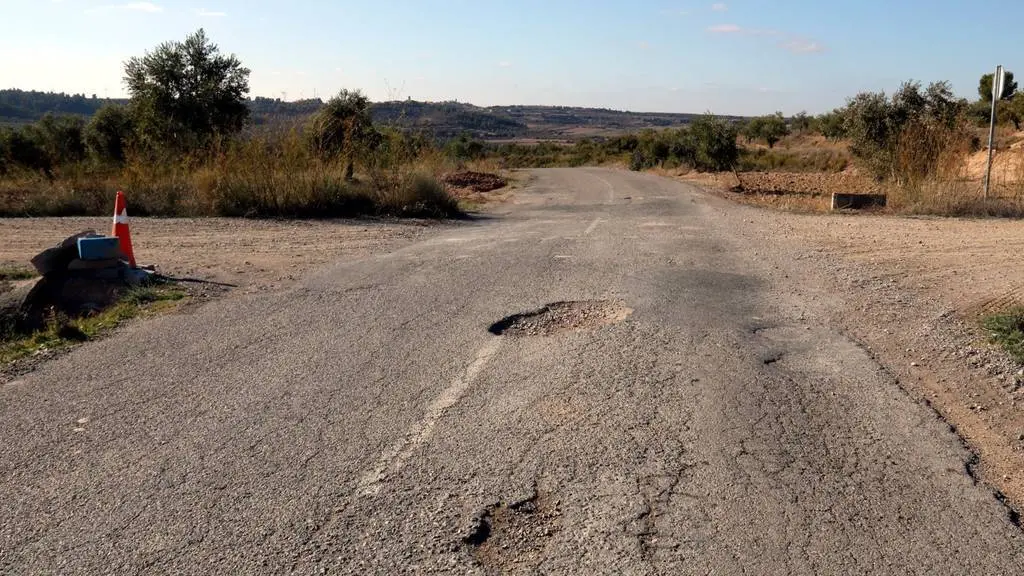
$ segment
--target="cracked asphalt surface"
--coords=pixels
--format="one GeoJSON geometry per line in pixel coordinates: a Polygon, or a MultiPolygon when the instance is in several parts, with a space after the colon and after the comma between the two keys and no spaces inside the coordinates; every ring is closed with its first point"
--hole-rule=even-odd
{"type": "Polygon", "coordinates": [[[1024,570],[1024,534],[994,494],[971,476],[971,455],[948,425],[908,396],[890,374],[828,321],[830,308],[841,304],[805,270],[773,249],[770,229],[756,247],[740,241],[736,208],[691,187],[653,176],[595,169],[541,170],[516,199],[475,222],[437,227],[403,248],[326,267],[286,290],[229,297],[190,313],[133,324],[106,341],[91,343],[0,390],[0,574],[472,573],[769,574],[1017,574],[1024,570]],[[633,314],[600,327],[529,337],[494,336],[487,328],[503,318],[558,301],[620,300],[633,314]]]}

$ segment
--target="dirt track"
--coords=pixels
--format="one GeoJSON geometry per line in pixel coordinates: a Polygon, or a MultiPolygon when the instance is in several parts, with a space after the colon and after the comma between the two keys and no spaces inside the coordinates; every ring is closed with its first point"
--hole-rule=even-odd
{"type": "MultiPolygon", "coordinates": [[[[345,258],[353,258],[395,247],[415,239],[429,226],[424,222],[284,221],[228,219],[224,218],[189,219],[132,218],[131,226],[136,255],[140,265],[155,264],[160,272],[173,276],[198,278],[236,284],[247,291],[264,290],[281,286],[297,278],[306,270],[345,258]]],[[[6,240],[0,248],[0,263],[26,264],[32,255],[74,233],[90,229],[106,233],[110,227],[110,218],[31,218],[27,219],[0,219],[0,227],[6,240]]]]}

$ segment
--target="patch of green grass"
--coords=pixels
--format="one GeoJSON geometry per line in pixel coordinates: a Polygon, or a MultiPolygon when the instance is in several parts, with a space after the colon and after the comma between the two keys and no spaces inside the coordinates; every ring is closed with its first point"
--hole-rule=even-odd
{"type": "Polygon", "coordinates": [[[983,327],[989,331],[992,342],[998,344],[1018,363],[1024,364],[1024,307],[1016,307],[1000,313],[985,317],[982,321],[983,327]]]}
{"type": "Polygon", "coordinates": [[[186,293],[171,286],[163,286],[157,285],[132,289],[125,294],[118,303],[96,314],[81,318],[68,318],[60,314],[56,314],[50,318],[45,329],[26,336],[16,337],[0,343],[0,363],[5,364],[31,355],[43,349],[56,349],[98,338],[126,321],[139,316],[154,314],[173,307],[186,297],[186,293]]]}
{"type": "Polygon", "coordinates": [[[38,275],[34,269],[15,265],[0,265],[0,281],[11,281],[26,280],[36,278],[38,275]]]}

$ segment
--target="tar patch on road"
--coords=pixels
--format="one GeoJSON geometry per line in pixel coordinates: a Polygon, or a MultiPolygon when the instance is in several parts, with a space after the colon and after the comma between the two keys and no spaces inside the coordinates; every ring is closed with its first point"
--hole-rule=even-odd
{"type": "Polygon", "coordinates": [[[598,300],[556,302],[533,311],[509,316],[491,325],[489,330],[492,334],[510,336],[546,336],[571,331],[591,330],[606,325],[618,323],[625,320],[633,311],[620,301],[598,300]]]}
{"type": "Polygon", "coordinates": [[[474,516],[468,533],[461,540],[468,547],[474,558],[488,573],[499,574],[513,566],[518,570],[536,568],[544,558],[544,551],[548,543],[561,529],[561,515],[558,509],[558,502],[548,497],[534,493],[530,498],[519,502],[488,506],[474,516]]]}

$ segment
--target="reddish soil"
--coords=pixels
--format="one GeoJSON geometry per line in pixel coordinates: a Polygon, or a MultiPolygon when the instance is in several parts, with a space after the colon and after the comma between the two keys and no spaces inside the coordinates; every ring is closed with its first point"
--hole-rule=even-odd
{"type": "Polygon", "coordinates": [[[469,171],[461,171],[444,176],[443,181],[448,187],[461,190],[468,190],[473,192],[482,193],[504,188],[509,183],[505,178],[497,174],[469,171]]]}

